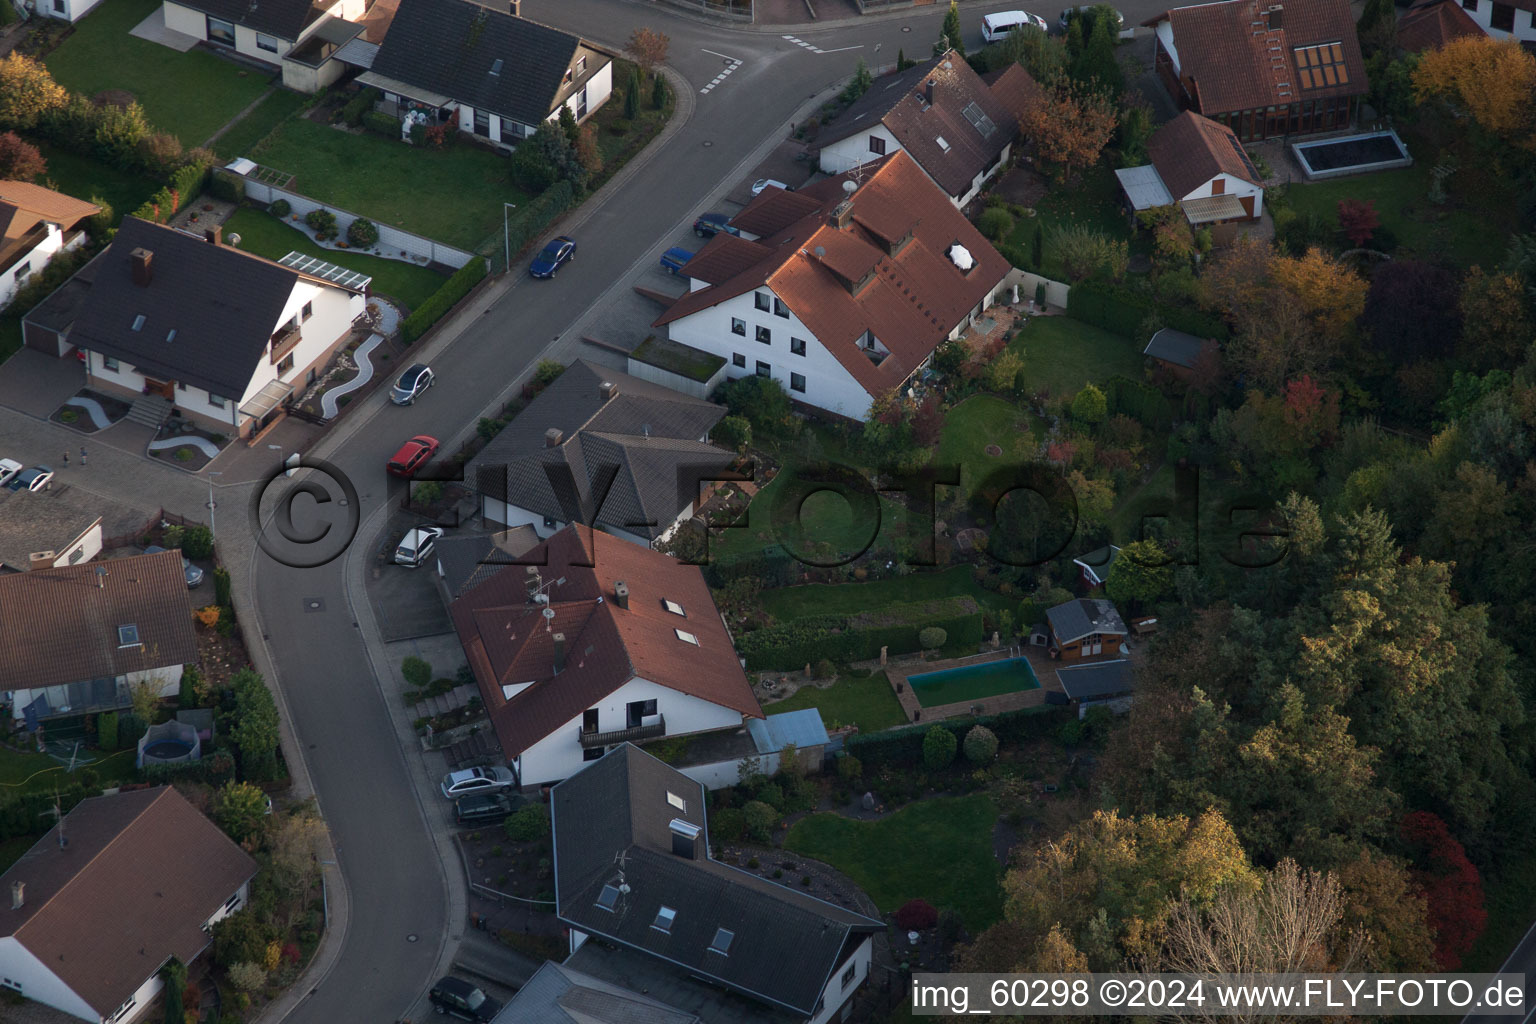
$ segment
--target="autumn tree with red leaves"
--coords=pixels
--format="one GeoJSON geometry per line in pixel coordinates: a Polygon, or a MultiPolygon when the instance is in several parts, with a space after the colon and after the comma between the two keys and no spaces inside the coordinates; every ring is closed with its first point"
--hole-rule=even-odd
{"type": "Polygon", "coordinates": [[[46,161],[37,148],[24,140],[14,132],[6,132],[0,135],[0,179],[29,182],[46,172],[46,161]]]}
{"type": "Polygon", "coordinates": [[[1462,844],[1451,835],[1444,821],[1432,813],[1419,811],[1405,815],[1400,830],[1401,837],[1414,848],[1416,869],[1412,874],[1426,897],[1428,921],[1436,936],[1434,959],[1443,970],[1456,970],[1481,934],[1487,922],[1483,888],[1478,872],[1466,857],[1462,844]]]}
{"type": "Polygon", "coordinates": [[[1341,229],[1354,246],[1363,247],[1370,241],[1376,228],[1380,226],[1380,219],[1372,200],[1345,199],[1338,202],[1337,211],[1341,229]]]}

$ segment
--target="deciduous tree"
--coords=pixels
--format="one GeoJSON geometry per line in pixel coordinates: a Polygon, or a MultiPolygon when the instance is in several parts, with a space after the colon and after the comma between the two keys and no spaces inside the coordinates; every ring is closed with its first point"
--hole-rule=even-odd
{"type": "MultiPolygon", "coordinates": [[[[1342,231],[1354,246],[1363,247],[1369,242],[1374,232],[1380,225],[1380,219],[1372,200],[1362,200],[1350,198],[1338,201],[1336,209],[1338,218],[1342,231]]],[[[1389,8],[1392,0],[1387,0],[1389,8]]]]}
{"type": "Polygon", "coordinates": [[[1527,305],[1528,299],[1525,283],[1519,276],[1509,273],[1487,273],[1475,265],[1463,279],[1459,301],[1462,327],[1461,345],[1457,353],[1479,371],[1501,366],[1507,367],[1519,364],[1534,335],[1527,305]]]}
{"type": "Polygon", "coordinates": [[[243,842],[255,835],[261,825],[267,809],[267,797],[259,787],[247,782],[230,782],[217,792],[214,807],[214,818],[220,828],[236,842],[243,842]]]}
{"type": "Polygon", "coordinates": [[[1443,266],[1416,260],[1392,260],[1377,267],[1374,271],[1360,319],[1360,327],[1372,346],[1393,363],[1401,365],[1445,357],[1451,354],[1462,328],[1462,320],[1457,304],[1458,284],[1455,274],[1443,266]]]}
{"type": "Polygon", "coordinates": [[[653,73],[656,68],[667,60],[670,42],[669,37],[648,27],[635,28],[630,37],[626,49],[637,65],[647,74],[653,73]]]}
{"type": "Polygon", "coordinates": [[[1053,169],[1058,181],[1065,181],[1096,162],[1116,128],[1116,112],[1112,101],[1108,97],[1066,80],[1044,96],[1041,102],[1032,105],[1021,117],[1021,130],[1033,141],[1037,157],[1053,169]]]}
{"type": "Polygon", "coordinates": [[[1381,852],[1366,848],[1357,858],[1342,866],[1338,872],[1344,904],[1343,926],[1360,933],[1365,939],[1362,955],[1364,968],[1381,972],[1427,972],[1435,969],[1432,953],[1434,942],[1428,925],[1426,901],[1418,891],[1404,866],[1381,852]]]}
{"type": "Polygon", "coordinates": [[[36,126],[41,118],[51,111],[64,105],[68,96],[67,91],[55,82],[45,65],[35,58],[15,52],[0,59],[0,128],[28,130],[36,126]]]}
{"type": "Polygon", "coordinates": [[[19,137],[13,132],[0,133],[0,179],[15,180],[29,182],[46,172],[46,161],[37,148],[19,137]]]}
{"type": "Polygon", "coordinates": [[[1480,874],[1467,858],[1463,846],[1450,833],[1444,821],[1429,812],[1412,812],[1404,818],[1401,831],[1404,840],[1414,847],[1421,867],[1414,873],[1425,894],[1429,921],[1436,938],[1433,958],[1443,970],[1456,970],[1485,928],[1487,916],[1480,874]]]}
{"type": "Polygon", "coordinates": [[[1412,77],[1415,92],[1420,101],[1437,97],[1469,115],[1481,129],[1505,143],[1525,148],[1536,148],[1536,106],[1532,106],[1536,90],[1536,59],[1513,38],[1498,40],[1481,34],[1454,39],[1441,47],[1422,55],[1412,77]]]}
{"type": "Polygon", "coordinates": [[[1158,542],[1150,538],[1126,543],[1112,566],[1105,585],[1108,596],[1116,602],[1151,602],[1159,599],[1170,591],[1173,573],[1171,560],[1158,542]]]}

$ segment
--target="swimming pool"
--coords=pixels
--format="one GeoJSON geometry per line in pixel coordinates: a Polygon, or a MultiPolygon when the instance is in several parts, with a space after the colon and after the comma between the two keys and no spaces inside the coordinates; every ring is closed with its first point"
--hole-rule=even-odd
{"type": "Polygon", "coordinates": [[[908,676],[907,682],[921,706],[926,707],[967,702],[1006,693],[1039,688],[1041,684],[1026,658],[1017,657],[908,676]]]}
{"type": "Polygon", "coordinates": [[[1392,129],[1294,144],[1290,147],[1309,180],[1317,180],[1344,175],[1409,166],[1413,161],[1402,141],[1392,129]]]}

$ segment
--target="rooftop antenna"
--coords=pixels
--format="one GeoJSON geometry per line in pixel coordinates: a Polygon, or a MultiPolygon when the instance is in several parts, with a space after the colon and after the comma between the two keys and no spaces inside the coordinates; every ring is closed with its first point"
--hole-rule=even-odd
{"type": "Polygon", "coordinates": [[[554,609],[546,606],[541,612],[546,624],[546,633],[550,633],[552,621],[555,616],[554,609]]]}
{"type": "Polygon", "coordinates": [[[625,872],[627,865],[627,853],[622,850],[615,855],[616,873],[616,886],[619,896],[615,909],[616,913],[622,915],[624,906],[628,896],[632,891],[625,878],[625,872]]]}
{"type": "Polygon", "coordinates": [[[58,824],[58,838],[59,848],[62,850],[66,848],[68,841],[65,832],[65,818],[62,811],[57,788],[56,787],[54,810],[58,824]]]}
{"type": "Polygon", "coordinates": [[[561,577],[552,581],[546,582],[536,566],[530,565],[526,569],[529,587],[528,591],[530,603],[547,605],[549,601],[549,592],[552,588],[566,583],[566,577],[561,577]]]}

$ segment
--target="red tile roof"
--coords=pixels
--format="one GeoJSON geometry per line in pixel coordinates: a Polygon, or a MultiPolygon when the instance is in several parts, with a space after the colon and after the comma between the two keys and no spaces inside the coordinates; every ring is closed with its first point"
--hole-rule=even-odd
{"type": "Polygon", "coordinates": [[[1482,29],[1455,0],[1430,0],[1415,4],[1399,15],[1397,21],[1397,44],[1403,50],[1416,53],[1439,48],[1456,38],[1485,35],[1482,29]]]}
{"type": "Polygon", "coordinates": [[[96,204],[80,200],[41,186],[16,180],[0,180],[0,267],[8,266],[13,257],[20,257],[23,244],[29,251],[35,242],[31,241],[33,233],[44,223],[58,223],[66,232],[101,209],[96,204]]]}
{"type": "Polygon", "coordinates": [[[1190,111],[1185,111],[1155,131],[1147,143],[1148,156],[1175,201],[1182,199],[1218,175],[1225,173],[1257,186],[1262,184],[1261,177],[1243,150],[1234,133],[1227,127],[1190,111]]]}
{"type": "Polygon", "coordinates": [[[170,786],[83,800],[0,877],[0,936],[11,936],[103,1017],[110,1015],[172,956],[188,964],[212,941],[200,927],[256,873],[255,861],[170,786]],[[23,882],[23,906],[12,910],[12,882],[23,882]],[[61,827],[68,845],[59,845],[61,827]]]}
{"type": "Polygon", "coordinates": [[[554,617],[546,622],[543,605],[529,603],[525,565],[508,566],[466,592],[450,606],[453,619],[505,755],[512,757],[559,729],[636,676],[759,719],[763,716],[700,570],[645,547],[573,524],[523,556],[521,563],[539,565],[542,580],[566,580],[548,589],[554,617]],[[565,635],[565,668],[555,674],[553,636],[565,635]],[[627,610],[616,603],[614,583],[624,580],[630,590],[627,610]],[[503,684],[534,683],[506,700],[503,684]],[[684,607],[685,617],[668,612],[662,602],[670,600],[684,607]],[[679,628],[698,637],[697,646],[676,636],[679,628]]]}
{"type": "Polygon", "coordinates": [[[1026,112],[1047,99],[1043,89],[1019,63],[1011,63],[1001,70],[983,76],[997,100],[1017,122],[1021,122],[1026,112]]]}
{"type": "MultiPolygon", "coordinates": [[[[904,151],[864,167],[846,227],[838,228],[830,219],[847,194],[842,186],[852,173],[825,179],[793,194],[804,213],[761,241],[762,259],[731,278],[683,296],[654,323],[667,324],[758,287],[769,286],[870,395],[879,395],[902,384],[964,318],[996,287],[1011,268],[904,151]],[[877,367],[857,346],[867,329],[891,352],[877,367]],[[946,253],[958,242],[976,261],[970,272],[962,272],[946,253]]],[[[739,227],[779,220],[787,192],[761,195],[731,222],[739,227]]],[[[716,267],[715,250],[741,248],[722,232],[695,259],[716,267]]]]}
{"type": "Polygon", "coordinates": [[[1170,22],[1182,80],[1201,113],[1207,116],[1333,97],[1363,95],[1367,90],[1366,73],[1348,0],[1292,0],[1273,12],[1269,0],[1223,0],[1219,2],[1170,9],[1143,24],[1153,27],[1164,21],[1170,22]],[[1316,51],[1298,57],[1297,50],[1323,46],[1321,68],[1316,51]],[[1317,84],[1308,85],[1311,75],[1318,74],[1317,84]]]}
{"type": "Polygon", "coordinates": [[[716,244],[708,245],[686,264],[686,277],[719,285],[762,261],[773,251],[757,242],[734,236],[726,232],[720,232],[715,236],[716,244]]]}

